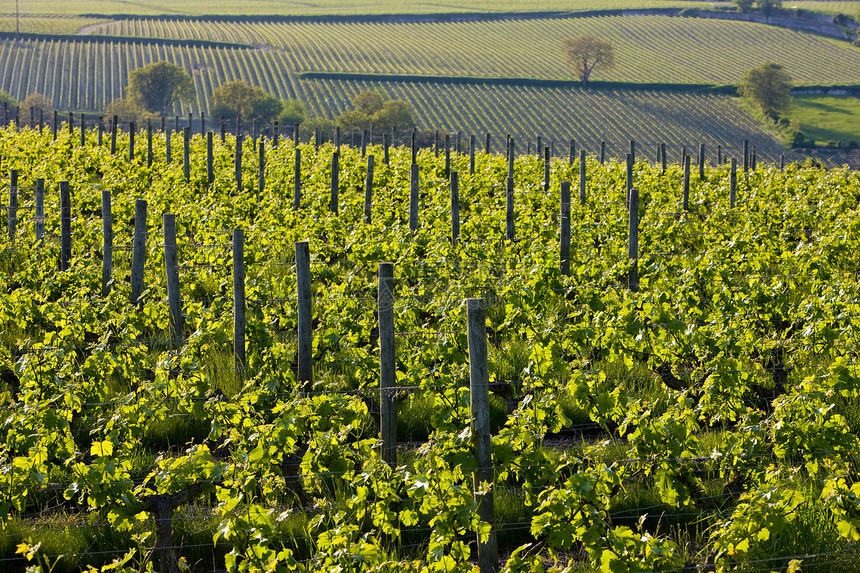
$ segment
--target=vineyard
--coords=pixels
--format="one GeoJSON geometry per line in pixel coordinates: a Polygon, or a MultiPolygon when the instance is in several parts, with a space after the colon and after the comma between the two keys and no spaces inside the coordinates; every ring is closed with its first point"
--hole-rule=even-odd
{"type": "Polygon", "coordinates": [[[806,33],[755,23],[660,16],[639,15],[635,16],[571,17],[448,22],[298,22],[213,22],[172,19],[121,20],[99,26],[93,33],[129,37],[194,39],[264,46],[283,52],[287,68],[294,71],[370,73],[497,78],[530,78],[570,80],[573,75],[560,50],[562,39],[588,33],[610,41],[616,48],[616,69],[601,75],[600,80],[638,83],[735,84],[745,71],[767,60],[782,63],[797,85],[860,84],[860,51],[849,44],[806,33]],[[750,47],[740,51],[737,46],[750,47]]]}
{"type": "Polygon", "coordinates": [[[0,270],[0,400],[7,414],[0,426],[0,564],[21,571],[29,558],[58,572],[114,563],[115,570],[177,571],[183,561],[194,571],[492,571],[773,571],[854,571],[860,560],[860,484],[856,483],[860,400],[858,379],[860,184],[856,171],[758,165],[736,147],[731,162],[655,162],[637,141],[624,162],[602,162],[581,150],[559,157],[381,146],[354,147],[315,142],[172,134],[170,162],[165,134],[80,132],[63,126],[57,131],[9,127],[0,131],[4,232],[0,270]]]}

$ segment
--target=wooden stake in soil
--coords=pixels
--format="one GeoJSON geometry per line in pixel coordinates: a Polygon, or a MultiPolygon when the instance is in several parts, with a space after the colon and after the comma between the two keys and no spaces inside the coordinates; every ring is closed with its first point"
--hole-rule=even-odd
{"type": "Polygon", "coordinates": [[[299,210],[301,201],[301,150],[297,147],[295,148],[294,171],[294,197],[293,206],[294,210],[299,210]]]}
{"type": "Polygon", "coordinates": [[[633,187],[633,173],[634,157],[632,153],[628,153],[626,156],[626,179],[625,198],[625,202],[629,208],[630,193],[633,187]]]}
{"type": "Polygon", "coordinates": [[[147,166],[151,167],[153,160],[153,130],[151,120],[147,120],[147,126],[146,130],[147,136],[147,166]]]}
{"type": "Polygon", "coordinates": [[[243,134],[237,131],[235,138],[235,174],[236,190],[240,195],[242,191],[242,154],[243,134]]]}
{"type": "Polygon", "coordinates": [[[331,212],[338,214],[339,210],[339,152],[335,151],[332,156],[331,165],[330,196],[330,203],[329,208],[331,212]]]}
{"type": "Polygon", "coordinates": [[[584,149],[580,149],[580,153],[579,176],[580,174],[579,186],[580,204],[584,206],[586,202],[586,153],[584,149]]]}
{"type": "Polygon", "coordinates": [[[312,307],[309,246],[307,241],[295,243],[296,253],[297,291],[298,331],[298,369],[297,376],[299,384],[303,386],[305,392],[311,391],[313,386],[312,365],[312,343],[313,339],[312,324],[312,307]]]}
{"type": "Polygon", "coordinates": [[[473,486],[478,506],[477,511],[481,521],[489,524],[491,528],[489,535],[484,539],[478,536],[478,560],[481,573],[491,573],[498,569],[498,554],[495,530],[494,491],[494,479],[489,412],[489,378],[487,356],[487,337],[484,299],[467,299],[467,322],[470,375],[470,403],[473,452],[477,462],[477,468],[473,477],[473,486]]]}
{"type": "Polygon", "coordinates": [[[148,202],[143,199],[137,199],[135,203],[135,218],[132,251],[131,288],[131,292],[130,301],[132,305],[137,305],[141,294],[143,290],[144,274],[144,267],[146,255],[146,250],[147,232],[146,227],[148,202]]]}
{"type": "Polygon", "coordinates": [[[108,190],[102,190],[102,211],[103,233],[103,249],[102,272],[102,296],[107,296],[110,292],[111,288],[112,270],[113,238],[111,192],[108,190]]]}
{"type": "Polygon", "coordinates": [[[628,258],[630,266],[628,284],[629,290],[633,292],[638,292],[639,288],[638,261],[638,224],[639,216],[638,212],[639,202],[639,190],[636,188],[632,188],[630,198],[629,223],[629,243],[628,258]]]}
{"type": "Polygon", "coordinates": [[[265,141],[262,137],[259,142],[258,151],[258,201],[262,199],[265,189],[265,174],[266,164],[265,141]]]}
{"type": "Polygon", "coordinates": [[[698,161],[699,173],[699,181],[704,180],[705,176],[705,143],[700,144],[698,161]]]}
{"type": "Polygon", "coordinates": [[[684,162],[683,191],[682,208],[685,212],[689,210],[689,202],[690,180],[690,168],[691,158],[685,155],[684,162]]]}
{"type": "Polygon", "coordinates": [[[575,159],[575,141],[574,139],[570,139],[569,144],[569,167],[572,167],[574,163],[575,159]]]}
{"type": "Polygon", "coordinates": [[[239,373],[243,372],[246,362],[246,350],[245,327],[246,323],[245,312],[246,308],[245,287],[244,244],[244,229],[238,228],[233,230],[233,282],[234,304],[234,355],[236,368],[239,373]]]}
{"type": "Polygon", "coordinates": [[[129,122],[129,163],[134,162],[135,150],[136,123],[132,121],[133,122],[129,122]]]}
{"type": "Polygon", "coordinates": [[[743,144],[743,172],[745,176],[748,173],[750,164],[749,141],[744,139],[743,144]]]}
{"type": "Polygon", "coordinates": [[[173,345],[181,346],[183,339],[183,325],[182,306],[180,294],[180,284],[178,272],[178,256],[176,238],[176,215],[171,213],[163,213],[163,220],[165,269],[167,288],[168,303],[170,315],[170,328],[173,345]]]}
{"type": "Polygon", "coordinates": [[[450,134],[445,134],[445,174],[446,178],[450,178],[451,168],[450,142],[450,134]]]}
{"type": "Polygon", "coordinates": [[[662,174],[665,174],[667,169],[667,156],[665,143],[661,143],[660,147],[661,165],[662,174]]]}
{"type": "Polygon", "coordinates": [[[390,134],[387,133],[383,133],[383,161],[385,165],[389,165],[390,163],[389,151],[390,143],[390,134]]]}
{"type": "Polygon", "coordinates": [[[452,243],[456,243],[459,237],[460,229],[459,206],[459,176],[458,171],[451,171],[450,180],[451,216],[452,243]]]}
{"type": "Polygon", "coordinates": [[[44,186],[45,182],[44,178],[39,178],[36,180],[35,197],[35,225],[36,237],[40,250],[42,245],[44,237],[45,222],[44,211],[44,186]]]}
{"type": "Polygon", "coordinates": [[[730,177],[730,209],[734,209],[736,201],[737,177],[737,163],[736,159],[732,158],[731,160],[730,177]]]}
{"type": "Polygon", "coordinates": [[[548,193],[550,186],[550,178],[551,156],[551,150],[549,146],[545,146],[543,151],[544,159],[544,191],[548,193]]]}
{"type": "Polygon", "coordinates": [[[417,231],[418,227],[418,213],[420,201],[420,181],[419,177],[420,173],[418,164],[411,164],[410,189],[409,218],[409,227],[411,231],[417,231]]]}
{"type": "Polygon", "coordinates": [[[372,215],[372,199],[373,191],[374,165],[375,159],[374,155],[371,154],[367,156],[367,164],[365,184],[365,203],[364,207],[365,217],[365,221],[368,225],[371,221],[372,215]]]}
{"type": "Polygon", "coordinates": [[[10,184],[9,203],[7,216],[8,228],[7,226],[9,243],[14,243],[16,235],[17,225],[18,190],[18,171],[14,169],[10,171],[10,184]]]}
{"type": "Polygon", "coordinates": [[[560,225],[561,223],[560,236],[560,268],[562,275],[569,276],[570,257],[569,253],[570,247],[570,191],[571,187],[570,182],[565,181],[561,183],[560,225]]]}
{"type": "Polygon", "coordinates": [[[491,151],[491,134],[487,132],[485,142],[485,153],[490,155],[491,151]]]}
{"type": "Polygon", "coordinates": [[[213,185],[215,180],[214,171],[213,135],[213,134],[210,130],[206,133],[207,175],[207,181],[209,186],[213,185]]]}
{"type": "Polygon", "coordinates": [[[605,162],[605,156],[606,146],[605,141],[601,141],[600,150],[600,162],[602,166],[605,162]]]}
{"type": "Polygon", "coordinates": [[[508,177],[506,180],[506,236],[508,241],[513,241],[515,237],[515,225],[514,194],[514,181],[513,177],[508,177]]]}
{"type": "Polygon", "coordinates": [[[183,170],[184,178],[186,183],[190,183],[190,147],[191,131],[190,127],[185,127],[183,130],[183,170]]]}
{"type": "Polygon", "coordinates": [[[71,228],[71,205],[69,184],[68,180],[59,182],[60,200],[61,238],[60,265],[60,270],[64,271],[68,270],[70,262],[72,249],[71,228]]]}
{"type": "Polygon", "coordinates": [[[379,282],[378,295],[378,317],[380,360],[380,437],[382,445],[381,456],[383,460],[394,468],[397,462],[396,446],[397,442],[396,401],[395,403],[396,381],[394,311],[393,313],[394,295],[393,263],[383,261],[379,265],[378,278],[379,282]]]}

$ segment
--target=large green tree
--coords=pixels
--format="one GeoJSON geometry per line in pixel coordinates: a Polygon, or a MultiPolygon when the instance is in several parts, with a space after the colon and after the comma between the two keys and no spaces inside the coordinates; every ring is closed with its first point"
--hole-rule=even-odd
{"type": "Polygon", "coordinates": [[[781,65],[771,62],[766,62],[746,72],[742,78],[738,87],[738,92],[756,104],[765,115],[775,119],[788,112],[791,104],[791,93],[792,81],[790,76],[781,65]]]}
{"type": "Polygon", "coordinates": [[[166,115],[176,101],[187,101],[196,97],[191,76],[186,70],[174,64],[163,61],[158,61],[134,70],[130,73],[127,98],[141,107],[148,111],[166,115]]]}

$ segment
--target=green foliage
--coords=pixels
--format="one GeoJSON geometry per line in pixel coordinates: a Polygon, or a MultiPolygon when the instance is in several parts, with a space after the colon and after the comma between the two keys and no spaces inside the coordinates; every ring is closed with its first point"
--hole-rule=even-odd
{"type": "Polygon", "coordinates": [[[403,101],[393,100],[384,100],[380,93],[373,91],[364,91],[355,96],[352,101],[355,109],[342,113],[337,119],[337,125],[349,129],[365,129],[372,126],[382,128],[395,128],[404,129],[414,127],[415,123],[407,103],[403,101]]]}
{"type": "Polygon", "coordinates": [[[791,105],[791,92],[792,82],[791,78],[781,65],[771,62],[766,62],[746,72],[739,83],[738,90],[739,94],[747,98],[760,108],[765,115],[774,118],[788,113],[791,105]]]}
{"type": "Polygon", "coordinates": [[[754,4],[754,0],[732,0],[737,7],[737,8],[740,13],[745,14],[750,12],[754,4]]]}
{"type": "Polygon", "coordinates": [[[294,99],[283,100],[282,105],[282,109],[278,116],[278,120],[282,126],[289,126],[302,123],[307,119],[307,114],[305,106],[301,101],[294,99]]]}
{"type": "Polygon", "coordinates": [[[167,115],[174,103],[178,101],[189,101],[195,97],[194,88],[190,74],[181,67],[166,61],[159,61],[134,70],[129,75],[129,82],[127,90],[127,99],[133,102],[149,112],[167,115]]]}
{"type": "Polygon", "coordinates": [[[5,104],[12,108],[17,107],[17,102],[8,92],[4,90],[0,90],[0,105],[5,104]]]}
{"type": "Polygon", "coordinates": [[[770,16],[774,11],[782,8],[782,0],[756,0],[756,5],[766,16],[770,16]]]}

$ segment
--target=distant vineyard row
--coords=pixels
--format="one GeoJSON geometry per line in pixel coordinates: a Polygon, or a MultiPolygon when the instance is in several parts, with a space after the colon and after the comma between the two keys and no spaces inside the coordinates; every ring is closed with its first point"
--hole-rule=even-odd
{"type": "Polygon", "coordinates": [[[502,86],[320,80],[300,80],[292,73],[283,53],[241,49],[216,49],[193,46],[119,45],[99,42],[6,42],[0,44],[0,73],[11,94],[20,100],[34,91],[46,94],[59,109],[100,111],[112,100],[123,96],[129,71],[154,61],[168,60],[192,71],[198,98],[196,106],[176,110],[176,114],[209,110],[212,91],[225,80],[242,79],[282,98],[296,98],[305,102],[311,115],[333,118],[349,107],[349,100],[361,90],[376,89],[409,103],[419,126],[475,133],[540,134],[549,140],[564,141],[571,137],[588,140],[664,142],[675,146],[699,144],[731,146],[746,138],[756,143],[764,156],[776,157],[779,146],[725,96],[617,90],[613,91],[502,86]]]}
{"type": "Polygon", "coordinates": [[[293,71],[357,72],[482,77],[508,77],[570,79],[572,74],[559,48],[563,38],[588,33],[610,40],[616,48],[616,69],[595,79],[644,83],[655,82],[725,84],[736,83],[745,71],[765,61],[781,62],[798,84],[833,84],[860,83],[860,52],[848,44],[805,33],[753,23],[658,16],[634,16],[453,22],[393,23],[313,23],[208,22],[175,20],[122,20],[98,26],[93,33],[120,36],[212,41],[267,46],[280,51],[286,66],[293,71]]]}

